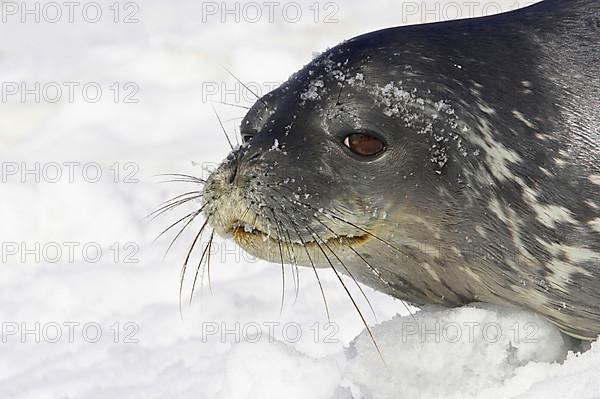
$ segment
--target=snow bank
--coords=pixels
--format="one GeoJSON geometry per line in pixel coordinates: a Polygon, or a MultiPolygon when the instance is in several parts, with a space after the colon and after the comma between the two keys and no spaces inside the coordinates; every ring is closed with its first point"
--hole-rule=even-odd
{"type": "Polygon", "coordinates": [[[373,332],[380,345],[387,367],[378,356],[368,334],[362,333],[351,345],[347,352],[346,376],[363,396],[376,398],[405,397],[486,397],[505,397],[524,392],[532,385],[521,380],[517,383],[512,381],[531,366],[551,371],[555,364],[566,359],[569,343],[556,328],[539,316],[522,311],[481,305],[481,307],[468,307],[446,310],[430,308],[418,312],[414,317],[398,317],[374,327],[373,332]]]}

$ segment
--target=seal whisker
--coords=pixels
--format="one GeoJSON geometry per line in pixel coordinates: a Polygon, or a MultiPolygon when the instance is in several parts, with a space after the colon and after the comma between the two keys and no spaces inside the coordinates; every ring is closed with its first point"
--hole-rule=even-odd
{"type": "MultiPolygon", "coordinates": [[[[334,255],[343,266],[348,274],[353,280],[367,302],[372,312],[376,322],[377,322],[377,317],[375,312],[370,301],[356,279],[343,262],[335,253],[330,247],[327,243],[324,243],[328,248],[334,255]]],[[[343,244],[345,240],[341,237],[332,229],[318,218],[314,216],[315,220],[333,234],[339,241],[339,242],[343,244]]],[[[351,245],[346,243],[345,245],[355,252],[351,245]]],[[[380,275],[377,273],[375,274],[381,279],[380,275]]],[[[364,259],[361,255],[360,258],[364,260],[364,259]]],[[[370,265],[369,266],[374,270],[370,265]]]]}
{"type": "MultiPolygon", "coordinates": [[[[252,107],[236,104],[230,103],[222,101],[217,101],[216,103],[232,107],[241,108],[241,109],[250,110],[251,108],[252,107]]],[[[238,118],[240,119],[244,118],[242,117],[238,118]]],[[[238,119],[237,117],[236,119],[238,119]]]]}
{"type": "Polygon", "coordinates": [[[174,179],[164,180],[159,183],[165,184],[168,183],[177,183],[196,184],[205,184],[192,179],[186,178],[175,178],[177,179],[174,179]]]}
{"type": "MultiPolygon", "coordinates": [[[[280,240],[276,240],[278,245],[280,256],[281,261],[282,283],[282,293],[280,310],[280,314],[284,313],[283,312],[285,297],[285,266],[284,262],[282,249],[280,240]]],[[[276,222],[276,219],[274,211],[272,208],[266,208],[270,210],[273,215],[274,219],[274,222],[276,222]]],[[[266,220],[269,220],[268,216],[266,220]]],[[[275,224],[276,228],[277,230],[277,224],[276,226],[275,224]]]]}
{"type": "MultiPolygon", "coordinates": [[[[390,243],[386,240],[363,228],[362,228],[351,222],[349,222],[331,212],[327,213],[324,210],[316,208],[299,200],[293,199],[295,200],[289,200],[296,202],[301,205],[316,212],[318,212],[328,218],[332,218],[348,225],[374,238],[404,256],[407,254],[403,251],[390,243]]],[[[283,185],[279,185],[278,187],[285,188],[292,192],[294,191],[283,185]]],[[[277,192],[281,195],[284,196],[283,194],[269,185],[269,187],[277,192]]]]}
{"type": "Polygon", "coordinates": [[[308,258],[317,280],[326,311],[327,318],[329,323],[331,323],[330,313],[327,300],[325,294],[323,285],[320,278],[316,267],[305,242],[296,227],[296,224],[291,218],[287,217],[288,220],[292,225],[293,230],[295,231],[303,247],[308,258]]]}
{"type": "MultiPolygon", "coordinates": [[[[360,258],[371,270],[379,279],[383,283],[388,286],[391,284],[380,275],[382,274],[378,272],[376,268],[371,265],[356,249],[349,244],[347,244],[348,248],[360,258]]],[[[402,299],[400,301],[415,323],[418,329],[418,323],[414,315],[406,303],[402,299]]]]}
{"type": "MultiPolygon", "coordinates": [[[[305,241],[296,227],[301,227],[289,216],[282,204],[278,205],[282,211],[284,218],[291,223],[291,228],[293,229],[302,245],[315,275],[321,294],[325,308],[328,322],[331,322],[331,319],[327,300],[325,295],[324,288],[320,278],[315,264],[312,257],[309,252],[305,241]]],[[[292,243],[291,237],[287,231],[290,244],[292,243]]],[[[294,254],[294,261],[297,269],[297,262],[294,254]]],[[[299,276],[298,278],[298,287],[299,285],[299,276]]],[[[293,250],[293,244],[292,246],[292,252],[293,250]]]]}
{"type": "Polygon", "coordinates": [[[196,191],[192,191],[181,194],[174,197],[159,204],[159,206],[165,205],[171,202],[177,201],[177,200],[187,196],[190,195],[196,195],[198,198],[201,197],[203,192],[198,190],[194,190],[196,191]]]}
{"type": "Polygon", "coordinates": [[[195,212],[191,219],[186,222],[185,224],[175,236],[172,240],[167,249],[165,252],[164,259],[167,255],[178,239],[183,233],[194,221],[201,213],[204,208],[203,206],[201,209],[195,212]]]}
{"type": "Polygon", "coordinates": [[[342,286],[353,305],[356,310],[372,341],[383,363],[386,364],[384,357],[371,329],[366,320],[360,308],[352,295],[350,291],[344,282],[341,276],[329,258],[319,242],[320,238],[319,235],[311,231],[309,227],[306,227],[306,230],[315,238],[315,242],[317,246],[331,267],[336,277],[342,286]]]}
{"type": "MultiPolygon", "coordinates": [[[[271,212],[273,215],[278,236],[279,236],[280,240],[281,241],[285,244],[288,255],[291,260],[292,258],[292,262],[295,262],[295,258],[292,254],[289,244],[291,244],[291,239],[289,243],[283,233],[284,233],[285,230],[277,217],[274,209],[270,208],[271,212]]],[[[294,274],[294,271],[292,267],[292,274],[294,274]]],[[[296,284],[296,281],[294,277],[294,284],[296,284]]]]}
{"type": "Polygon", "coordinates": [[[196,285],[198,276],[201,268],[202,270],[201,287],[203,284],[205,268],[205,264],[203,264],[205,257],[209,252],[210,247],[214,236],[214,229],[213,229],[210,236],[209,240],[204,249],[197,267],[193,282],[192,288],[190,293],[189,304],[191,305],[192,303],[196,285]]]}
{"type": "Polygon", "coordinates": [[[197,199],[201,196],[195,196],[189,198],[177,200],[177,201],[162,206],[145,217],[152,221],[163,215],[168,212],[184,204],[197,199]]]}
{"type": "Polygon", "coordinates": [[[182,306],[182,299],[183,287],[185,279],[185,276],[188,264],[193,251],[204,230],[208,224],[210,217],[207,217],[205,221],[200,229],[196,235],[187,253],[184,263],[182,267],[179,291],[179,310],[181,318],[183,319],[182,306]]]}
{"type": "MultiPolygon", "coordinates": [[[[223,122],[228,123],[226,122],[231,122],[241,120],[244,118],[242,117],[236,117],[234,118],[227,119],[223,122]]],[[[237,136],[236,137],[237,139],[237,136]]]]}
{"type": "Polygon", "coordinates": [[[269,108],[267,103],[257,94],[244,83],[234,74],[227,68],[224,66],[222,66],[226,71],[231,76],[247,90],[261,102],[267,108],[269,108]]]}
{"type": "Polygon", "coordinates": [[[332,213],[328,214],[320,211],[324,216],[333,218],[339,221],[347,224],[353,227],[374,238],[404,256],[405,252],[390,243],[386,240],[363,228],[362,228],[351,222],[349,222],[337,216],[332,213]]]}
{"type": "MultiPolygon", "coordinates": [[[[354,276],[346,265],[333,250],[327,243],[326,241],[321,239],[323,243],[343,267],[348,275],[350,276],[365,299],[376,321],[377,319],[376,313],[369,299],[364,291],[354,276]]],[[[320,221],[316,216],[313,216],[316,221],[322,225],[334,235],[342,244],[344,240],[333,230],[328,226],[320,221]]],[[[294,206],[294,202],[287,196],[281,193],[280,192],[281,197],[287,201],[294,206]]],[[[308,222],[306,228],[311,230],[314,234],[318,234],[314,230],[308,227],[308,222]]],[[[307,223],[308,219],[304,218],[307,223]]]]}
{"type": "MultiPolygon", "coordinates": [[[[344,244],[363,261],[376,275],[384,284],[388,286],[390,285],[381,275],[376,268],[371,265],[354,247],[348,243],[344,244]]],[[[343,241],[341,237],[330,227],[323,222],[318,217],[314,216],[315,220],[333,234],[341,242],[343,241]]],[[[353,276],[349,273],[365,297],[371,309],[376,320],[377,320],[377,317],[370,302],[361,288],[356,281],[353,276]]],[[[403,305],[407,311],[411,316],[416,324],[416,319],[404,301],[401,301],[403,305]]],[[[280,194],[282,197],[293,205],[294,203],[289,197],[282,194],[280,194]]],[[[331,248],[328,249],[331,251],[331,248]]]]}
{"type": "Polygon", "coordinates": [[[158,241],[161,237],[169,231],[180,223],[191,217],[195,214],[198,214],[198,211],[194,211],[178,220],[162,231],[153,241],[154,242],[158,241]]]}
{"type": "Polygon", "coordinates": [[[201,184],[205,184],[206,180],[195,176],[184,174],[176,173],[174,174],[159,174],[154,176],[157,177],[170,177],[185,178],[189,179],[194,182],[201,184]]]}
{"type": "Polygon", "coordinates": [[[211,268],[210,264],[212,247],[214,236],[214,230],[213,228],[209,241],[209,248],[207,258],[207,272],[209,291],[212,296],[213,294],[211,278],[211,268]]]}
{"type": "Polygon", "coordinates": [[[202,191],[192,191],[185,193],[174,197],[159,204],[159,208],[145,216],[144,218],[149,218],[153,215],[167,206],[175,203],[179,200],[183,199],[186,197],[188,197],[190,200],[203,197],[202,196],[202,191]],[[192,196],[192,198],[190,198],[187,196],[192,196]]]}
{"type": "MultiPolygon", "coordinates": [[[[335,252],[328,243],[324,240],[311,228],[307,226],[307,229],[311,230],[322,242],[325,246],[342,266],[348,275],[353,281],[356,286],[359,290],[366,301],[376,321],[377,319],[376,314],[371,302],[362,288],[354,276],[346,265],[342,260],[335,252]]],[[[341,242],[341,239],[336,233],[331,230],[335,235],[341,242]]]]}
{"type": "Polygon", "coordinates": [[[212,108],[219,123],[223,133],[232,151],[233,149],[234,151],[234,147],[228,135],[221,119],[216,110],[214,106],[212,108]]]}
{"type": "MultiPolygon", "coordinates": [[[[295,294],[295,301],[297,300],[299,293],[299,278],[296,259],[295,260],[295,255],[292,254],[293,249],[294,248],[290,249],[291,240],[288,242],[286,238],[283,234],[284,230],[282,225],[276,217],[274,216],[276,224],[278,230],[278,234],[285,245],[289,256],[293,263],[289,265],[292,272],[295,294]],[[294,269],[294,265],[296,265],[296,269],[294,269]]],[[[275,215],[274,210],[273,213],[275,215]]]]}
{"type": "Polygon", "coordinates": [[[295,253],[294,246],[292,242],[291,237],[288,230],[287,229],[285,230],[287,237],[288,243],[288,247],[291,248],[292,256],[293,263],[295,271],[296,281],[295,285],[297,289],[296,290],[295,294],[294,305],[297,301],[299,296],[300,282],[300,278],[297,260],[295,253]]]}
{"type": "MultiPolygon", "coordinates": [[[[354,277],[349,271],[345,265],[337,256],[328,245],[324,241],[324,243],[328,248],[340,262],[344,267],[348,274],[350,275],[365,298],[376,320],[378,319],[375,312],[370,301],[354,277]]],[[[383,283],[389,286],[389,283],[383,279],[373,266],[349,244],[344,244],[353,252],[374,272],[383,283]]],[[[341,242],[343,241],[341,237],[333,230],[328,226],[321,221],[318,217],[314,216],[315,220],[322,225],[334,235],[341,242]]],[[[401,301],[403,305],[407,311],[411,316],[416,324],[416,319],[404,301],[401,301]]],[[[293,205],[294,205],[294,201],[289,198],[282,193],[279,193],[282,197],[293,205]]]]}

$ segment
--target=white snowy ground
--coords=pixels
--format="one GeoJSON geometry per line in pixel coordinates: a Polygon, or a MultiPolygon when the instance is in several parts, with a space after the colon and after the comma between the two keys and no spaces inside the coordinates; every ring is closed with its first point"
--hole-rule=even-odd
{"type": "MultiPolygon", "coordinates": [[[[177,172],[203,174],[202,167],[221,161],[228,149],[210,106],[219,101],[248,104],[253,98],[218,66],[223,63],[262,94],[310,60],[311,54],[352,36],[380,28],[421,20],[421,15],[411,15],[422,3],[403,4],[392,0],[338,2],[336,7],[319,2],[318,23],[310,2],[301,3],[303,14],[297,24],[291,8],[286,21],[282,16],[283,2],[275,10],[274,23],[268,22],[268,8],[258,24],[210,15],[202,22],[202,2],[190,0],[174,2],[148,0],[138,3],[137,24],[114,23],[113,1],[101,1],[102,19],[93,25],[82,18],[83,2],[74,9],[74,23],[69,23],[68,7],[62,5],[62,21],[50,24],[57,11],[47,7],[38,24],[31,14],[21,23],[22,4],[3,2],[0,29],[0,81],[4,83],[0,111],[0,158],[1,162],[0,228],[2,264],[0,268],[0,398],[415,398],[600,397],[600,346],[580,356],[569,354],[558,331],[534,315],[482,306],[450,310],[424,309],[411,318],[401,303],[366,288],[379,319],[372,318],[364,301],[359,299],[386,361],[380,359],[354,310],[333,275],[322,274],[331,313],[330,326],[311,270],[300,272],[300,296],[295,303],[290,277],[284,311],[279,313],[281,278],[279,266],[248,260],[230,243],[221,243],[213,256],[212,297],[206,284],[191,306],[186,305],[190,286],[186,286],[182,320],[178,306],[179,269],[193,235],[188,232],[163,260],[169,237],[153,243],[152,239],[175,219],[175,213],[150,224],[142,218],[164,200],[183,191],[185,184],[159,184],[155,174],[177,172]],[[12,90],[23,82],[30,88],[54,82],[63,87],[63,98],[55,104],[51,86],[38,102],[31,93],[22,101],[12,90]],[[81,87],[89,81],[101,86],[103,97],[95,104],[83,98],[81,87]],[[124,96],[132,92],[128,82],[139,86],[138,103],[123,103],[124,96]],[[65,82],[79,82],[71,103],[65,82]],[[323,23],[324,18],[335,10],[338,23],[323,23]],[[113,100],[116,81],[120,84],[120,101],[113,100]],[[91,184],[98,164],[103,176],[91,184]]],[[[427,2],[427,21],[456,17],[456,9],[427,2]]],[[[244,110],[215,104],[229,131],[233,131],[244,110]]],[[[120,2],[120,20],[137,8],[120,2]]],[[[472,6],[478,15],[486,8],[486,2],[472,6]]],[[[516,2],[496,1],[505,11],[516,2]]],[[[93,6],[85,16],[94,18],[93,6]]],[[[492,3],[486,12],[499,8],[492,3]]]]}

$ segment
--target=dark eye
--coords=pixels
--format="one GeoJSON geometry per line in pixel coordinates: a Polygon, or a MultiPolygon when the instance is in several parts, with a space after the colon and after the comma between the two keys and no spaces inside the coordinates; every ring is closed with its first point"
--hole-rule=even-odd
{"type": "Polygon", "coordinates": [[[242,142],[245,144],[249,142],[257,133],[258,132],[254,129],[249,129],[247,130],[242,130],[241,133],[242,142]]]}
{"type": "Polygon", "coordinates": [[[347,136],[344,140],[344,145],[357,155],[366,156],[373,156],[378,154],[382,152],[385,148],[385,143],[379,138],[373,135],[366,133],[354,133],[347,136]]]}

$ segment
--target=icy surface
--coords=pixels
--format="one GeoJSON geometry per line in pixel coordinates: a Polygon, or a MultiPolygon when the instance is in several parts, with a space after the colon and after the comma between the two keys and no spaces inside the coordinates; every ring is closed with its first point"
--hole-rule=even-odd
{"type": "MultiPolygon", "coordinates": [[[[321,274],[332,318],[329,324],[312,270],[300,270],[300,293],[296,304],[289,269],[284,310],[280,316],[281,275],[279,266],[249,260],[230,242],[220,242],[213,258],[211,294],[206,280],[191,307],[187,305],[190,286],[184,289],[182,318],[179,314],[179,271],[193,234],[185,234],[164,260],[163,255],[171,236],[152,242],[161,230],[177,219],[173,213],[150,224],[142,218],[161,202],[194,186],[158,183],[158,173],[187,173],[203,176],[226,156],[229,148],[211,108],[214,103],[228,131],[232,132],[244,110],[220,105],[219,101],[251,105],[255,99],[218,65],[225,64],[246,82],[255,82],[261,95],[285,79],[318,52],[350,36],[402,23],[407,10],[395,1],[341,3],[336,24],[315,23],[311,14],[298,23],[222,23],[216,18],[201,23],[201,2],[186,0],[175,3],[153,0],[141,2],[137,24],[111,23],[110,2],[100,1],[106,16],[100,23],[22,23],[13,19],[0,25],[0,73],[2,82],[97,82],[104,90],[103,100],[91,104],[76,96],[74,103],[9,99],[0,106],[0,160],[32,168],[37,163],[99,163],[104,176],[95,184],[83,180],[78,166],[72,182],[67,175],[55,183],[18,174],[3,180],[0,198],[0,235],[3,244],[62,248],[63,254],[55,263],[48,252],[40,260],[29,254],[8,255],[4,246],[0,278],[0,320],[1,324],[0,398],[86,398],[332,398],[473,397],[486,398],[531,397],[600,398],[600,350],[597,345],[579,357],[566,351],[567,344],[555,328],[536,316],[511,309],[476,307],[448,310],[429,308],[409,317],[402,303],[365,288],[379,319],[374,320],[356,289],[352,292],[370,322],[386,367],[334,275],[321,274]],[[138,103],[113,102],[111,84],[133,82],[139,86],[138,103]],[[89,242],[101,247],[103,256],[94,263],[80,249],[89,242]],[[71,260],[65,243],[78,244],[71,260]]],[[[418,22],[419,16],[412,15],[406,21],[418,22]]],[[[185,210],[192,211],[198,203],[190,203],[185,210]]],[[[500,1],[507,9],[513,1],[500,1]]]]}

